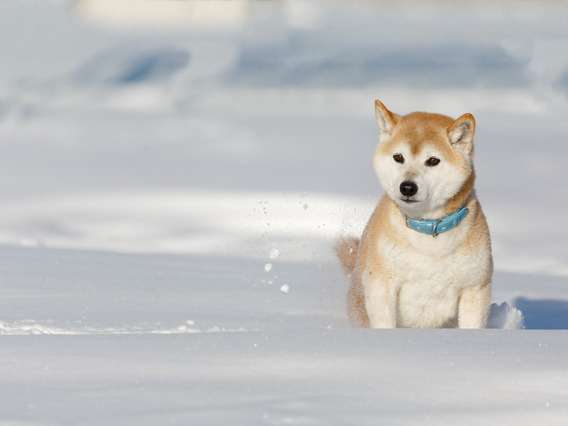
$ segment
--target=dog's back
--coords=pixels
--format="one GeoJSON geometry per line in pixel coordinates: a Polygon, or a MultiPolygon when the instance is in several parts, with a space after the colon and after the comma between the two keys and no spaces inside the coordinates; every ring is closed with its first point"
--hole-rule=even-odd
{"type": "Polygon", "coordinates": [[[351,237],[349,238],[343,238],[338,241],[335,248],[336,253],[340,261],[342,267],[344,271],[348,276],[353,273],[356,265],[358,251],[360,240],[356,238],[351,237]]]}
{"type": "Polygon", "coordinates": [[[356,238],[343,238],[338,241],[335,247],[336,253],[339,259],[344,272],[347,276],[349,280],[349,289],[347,293],[347,314],[350,321],[353,325],[360,327],[369,327],[369,322],[365,306],[365,297],[360,275],[357,270],[357,261],[359,252],[360,240],[356,238]]]}

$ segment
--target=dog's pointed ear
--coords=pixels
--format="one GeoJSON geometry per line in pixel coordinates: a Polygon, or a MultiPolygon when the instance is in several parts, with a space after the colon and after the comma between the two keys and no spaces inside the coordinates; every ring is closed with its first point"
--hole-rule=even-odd
{"type": "Polygon", "coordinates": [[[465,148],[466,152],[470,153],[472,149],[476,123],[473,114],[467,113],[458,117],[448,129],[448,135],[450,143],[454,146],[465,148]]]}
{"type": "Polygon", "coordinates": [[[388,110],[380,100],[376,99],[374,102],[375,106],[375,113],[378,124],[381,131],[381,136],[386,135],[390,135],[400,118],[400,116],[388,110]]]}

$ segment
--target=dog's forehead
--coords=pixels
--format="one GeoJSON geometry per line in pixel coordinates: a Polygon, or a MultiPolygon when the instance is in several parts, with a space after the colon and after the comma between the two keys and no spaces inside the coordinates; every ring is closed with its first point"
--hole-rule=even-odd
{"type": "Polygon", "coordinates": [[[414,156],[420,153],[427,147],[437,149],[443,155],[448,156],[452,156],[452,150],[448,142],[447,135],[447,130],[452,124],[454,120],[452,118],[438,114],[416,112],[401,117],[394,130],[391,141],[395,143],[403,143],[407,145],[414,156]]]}

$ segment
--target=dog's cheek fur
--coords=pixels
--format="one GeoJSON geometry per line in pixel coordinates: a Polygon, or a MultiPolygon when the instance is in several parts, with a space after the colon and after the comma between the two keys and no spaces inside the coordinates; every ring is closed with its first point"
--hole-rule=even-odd
{"type": "Polygon", "coordinates": [[[464,168],[446,162],[441,164],[434,169],[430,170],[425,179],[429,188],[430,200],[431,208],[435,210],[441,207],[458,192],[462,188],[471,172],[464,168]]]}
{"type": "Polygon", "coordinates": [[[399,164],[395,163],[391,157],[383,153],[379,149],[374,157],[373,165],[380,183],[383,189],[391,199],[396,199],[398,188],[397,182],[400,182],[402,170],[399,164]]]}

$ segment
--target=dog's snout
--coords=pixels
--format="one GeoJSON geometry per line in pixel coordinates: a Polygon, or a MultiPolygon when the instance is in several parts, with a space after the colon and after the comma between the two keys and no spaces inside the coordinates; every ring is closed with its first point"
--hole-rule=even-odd
{"type": "Polygon", "coordinates": [[[418,191],[418,187],[417,184],[411,181],[403,181],[400,185],[400,190],[401,194],[405,196],[410,197],[414,196],[418,191]]]}

